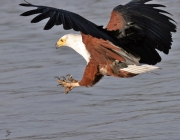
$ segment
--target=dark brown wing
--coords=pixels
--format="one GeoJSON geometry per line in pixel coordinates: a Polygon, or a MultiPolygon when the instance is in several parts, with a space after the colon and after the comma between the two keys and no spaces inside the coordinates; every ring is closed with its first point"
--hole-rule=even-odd
{"type": "Polygon", "coordinates": [[[35,5],[28,3],[23,3],[19,5],[22,6],[29,7],[33,7],[37,8],[23,13],[22,12],[21,16],[28,16],[38,14],[35,18],[32,19],[31,23],[36,23],[41,21],[47,18],[50,18],[46,24],[44,28],[44,30],[48,30],[52,28],[55,25],[60,25],[62,24],[64,29],[67,30],[68,30],[72,29],[76,31],[80,31],[85,34],[88,34],[94,37],[98,38],[102,38],[106,40],[108,40],[115,44],[116,44],[115,40],[106,32],[108,31],[102,28],[104,27],[100,26],[99,26],[90,21],[75,13],[61,9],[57,9],[52,7],[42,6],[35,5]]]}
{"type": "Polygon", "coordinates": [[[159,55],[156,50],[157,49],[164,52],[166,54],[168,54],[169,50],[171,47],[172,41],[172,37],[171,32],[176,32],[176,25],[172,23],[174,20],[164,14],[169,14],[168,12],[158,9],[155,8],[158,7],[165,7],[165,6],[157,4],[144,4],[147,2],[152,0],[132,0],[132,1],[125,5],[124,6],[120,5],[114,8],[112,12],[110,20],[107,26],[107,30],[111,31],[110,34],[116,38],[121,47],[132,53],[134,52],[135,54],[139,55],[141,59],[140,60],[141,63],[154,64],[161,61],[161,57],[159,55]]]}

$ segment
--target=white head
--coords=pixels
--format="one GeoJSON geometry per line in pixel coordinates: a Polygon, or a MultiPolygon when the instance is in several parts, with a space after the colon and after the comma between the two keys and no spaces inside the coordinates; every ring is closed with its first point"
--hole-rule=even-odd
{"type": "Polygon", "coordinates": [[[81,41],[82,43],[82,39],[81,35],[77,34],[67,34],[65,35],[58,40],[56,44],[56,48],[59,48],[63,46],[67,46],[73,48],[74,45],[72,44],[78,44],[76,43],[81,41]]]}
{"type": "Polygon", "coordinates": [[[59,48],[63,46],[67,46],[73,49],[78,53],[84,57],[87,62],[88,63],[90,59],[90,54],[87,50],[83,42],[82,41],[82,36],[79,34],[67,34],[65,35],[58,40],[56,44],[56,48],[59,48]]]}

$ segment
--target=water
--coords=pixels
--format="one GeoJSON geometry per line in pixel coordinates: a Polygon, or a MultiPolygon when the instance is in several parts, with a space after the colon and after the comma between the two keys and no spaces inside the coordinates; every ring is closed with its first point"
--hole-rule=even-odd
{"type": "MultiPolygon", "coordinates": [[[[169,56],[162,55],[163,61],[157,65],[163,69],[156,72],[160,75],[150,74],[144,74],[128,79],[121,79],[110,77],[106,77],[92,88],[85,88],[83,87],[75,89],[67,95],[63,95],[64,89],[56,86],[57,84],[53,77],[65,75],[69,73],[73,75],[75,79],[81,79],[86,63],[84,59],[69,48],[55,49],[54,44],[60,37],[73,31],[65,31],[60,27],[56,27],[49,31],[42,30],[47,20],[41,22],[37,24],[30,24],[31,17],[20,17],[19,14],[31,8],[17,6],[24,0],[3,0],[0,6],[0,33],[0,123],[0,139],[5,140],[106,140],[180,140],[180,134],[180,58],[179,60],[180,49],[179,45],[180,41],[180,31],[173,35],[174,41],[169,56]]],[[[42,4],[66,9],[75,12],[100,25],[106,25],[112,8],[119,4],[124,4],[126,0],[114,0],[113,2],[108,0],[93,0],[89,1],[77,0],[76,1],[70,0],[42,0],[44,1],[28,0],[35,4],[42,4]]],[[[180,4],[179,0],[175,0],[171,1],[167,0],[156,0],[156,2],[167,5],[166,9],[174,15],[174,19],[178,22],[178,31],[180,27],[180,18],[179,11],[180,4]]]]}

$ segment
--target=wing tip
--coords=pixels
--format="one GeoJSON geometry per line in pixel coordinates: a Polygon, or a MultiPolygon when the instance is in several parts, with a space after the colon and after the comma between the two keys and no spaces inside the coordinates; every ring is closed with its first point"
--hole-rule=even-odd
{"type": "Polygon", "coordinates": [[[32,5],[32,4],[25,0],[24,1],[25,3],[18,4],[21,6],[27,6],[32,5]]]}
{"type": "Polygon", "coordinates": [[[45,26],[43,29],[44,30],[48,30],[50,29],[45,26]]]}
{"type": "Polygon", "coordinates": [[[29,16],[25,14],[27,13],[26,12],[23,13],[19,15],[22,16],[29,16]]]}
{"type": "Polygon", "coordinates": [[[25,13],[23,13],[21,14],[19,15],[21,16],[25,16],[23,15],[25,13]]]}
{"type": "Polygon", "coordinates": [[[22,3],[18,5],[27,7],[36,6],[30,3],[25,0],[23,1],[26,3],[22,3]]]}
{"type": "Polygon", "coordinates": [[[28,7],[31,6],[35,6],[31,4],[22,3],[18,5],[28,7]]]}
{"type": "Polygon", "coordinates": [[[43,29],[44,30],[49,30],[54,26],[46,25],[45,25],[43,29]]]}
{"type": "Polygon", "coordinates": [[[21,4],[18,5],[22,6],[27,6],[27,4],[21,3],[21,4]]]}

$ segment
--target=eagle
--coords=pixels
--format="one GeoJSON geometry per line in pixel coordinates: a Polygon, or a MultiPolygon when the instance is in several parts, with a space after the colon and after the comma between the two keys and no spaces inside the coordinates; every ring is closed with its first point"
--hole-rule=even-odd
{"type": "Polygon", "coordinates": [[[19,6],[34,7],[35,9],[22,13],[21,16],[28,16],[38,14],[32,19],[31,23],[36,23],[48,18],[49,18],[43,30],[48,30],[57,25],[62,25],[65,30],[72,29],[81,33],[78,34],[66,34],[59,39],[56,44],[56,49],[65,46],[72,48],[86,60],[87,64],[83,75],[80,81],[76,80],[69,74],[63,77],[56,77],[59,85],[63,86],[66,94],[74,88],[81,86],[89,87],[94,85],[98,82],[105,76],[111,76],[123,78],[128,78],[160,68],[153,66],[162,60],[158,52],[158,51],[162,51],[163,53],[168,54],[172,44],[172,32],[176,32],[176,22],[169,16],[173,16],[168,12],[159,8],[160,7],[166,7],[160,4],[154,4],[146,3],[152,0],[132,0],[128,3],[124,5],[118,5],[112,10],[109,22],[106,27],[100,26],[75,13],[66,10],[45,6],[34,5],[26,1],[19,6]]]}

